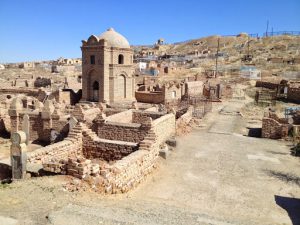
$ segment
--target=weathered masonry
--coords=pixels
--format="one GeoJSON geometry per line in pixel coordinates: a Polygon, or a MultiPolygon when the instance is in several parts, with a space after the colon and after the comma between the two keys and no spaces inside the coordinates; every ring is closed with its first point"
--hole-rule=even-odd
{"type": "Polygon", "coordinates": [[[84,101],[105,102],[109,103],[127,100],[134,100],[133,57],[133,51],[125,37],[110,28],[99,36],[91,35],[87,41],[82,41],[82,48],[81,46],[82,54],[82,90],[83,94],[82,99],[84,101]]]}

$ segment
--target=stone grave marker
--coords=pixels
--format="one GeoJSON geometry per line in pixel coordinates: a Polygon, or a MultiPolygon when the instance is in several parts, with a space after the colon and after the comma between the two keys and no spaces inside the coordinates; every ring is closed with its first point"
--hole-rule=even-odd
{"type": "Polygon", "coordinates": [[[12,133],[11,138],[12,143],[10,151],[11,156],[12,176],[13,181],[14,180],[19,179],[24,179],[26,175],[26,170],[27,150],[27,145],[25,144],[26,140],[26,136],[25,132],[21,131],[16,132],[12,133]]]}

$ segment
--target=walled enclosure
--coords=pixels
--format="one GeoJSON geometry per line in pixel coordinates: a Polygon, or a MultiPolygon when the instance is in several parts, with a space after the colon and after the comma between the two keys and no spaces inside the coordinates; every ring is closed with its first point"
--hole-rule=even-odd
{"type": "Polygon", "coordinates": [[[98,180],[99,189],[108,193],[126,192],[138,184],[155,166],[158,157],[160,146],[169,138],[175,136],[175,116],[172,114],[168,114],[151,111],[129,110],[119,113],[122,115],[127,114],[131,114],[131,122],[123,123],[113,122],[120,115],[116,114],[109,117],[98,115],[95,121],[99,126],[98,128],[99,136],[86,125],[82,117],[75,118],[79,121],[71,130],[68,136],[65,140],[29,153],[28,161],[35,163],[43,163],[44,170],[52,172],[71,175],[78,178],[85,178],[90,177],[92,181],[98,180]],[[108,127],[112,130],[111,134],[101,132],[108,127]],[[109,164],[107,162],[115,162],[109,164]],[[101,181],[99,185],[99,178],[101,181]]]}
{"type": "Polygon", "coordinates": [[[279,139],[288,136],[289,127],[286,119],[277,118],[279,117],[274,113],[268,113],[268,115],[265,115],[262,121],[262,137],[264,138],[279,139]]]}

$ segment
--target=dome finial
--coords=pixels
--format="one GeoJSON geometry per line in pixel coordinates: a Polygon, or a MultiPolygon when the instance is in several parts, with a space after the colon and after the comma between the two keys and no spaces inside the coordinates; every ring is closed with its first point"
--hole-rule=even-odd
{"type": "Polygon", "coordinates": [[[115,30],[111,27],[106,30],[108,31],[113,31],[115,30]]]}

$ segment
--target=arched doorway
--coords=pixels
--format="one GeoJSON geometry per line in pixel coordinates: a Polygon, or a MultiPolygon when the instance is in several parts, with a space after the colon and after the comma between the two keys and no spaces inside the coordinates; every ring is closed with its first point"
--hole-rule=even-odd
{"type": "Polygon", "coordinates": [[[92,88],[93,89],[92,94],[92,100],[95,101],[99,101],[99,85],[98,81],[94,81],[92,88]]]}
{"type": "Polygon", "coordinates": [[[121,74],[123,75],[119,75],[117,78],[117,90],[116,90],[118,94],[118,98],[121,99],[127,98],[126,97],[126,79],[125,75],[121,74]]]}

